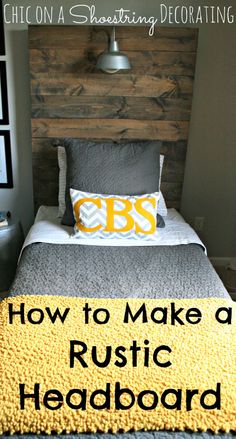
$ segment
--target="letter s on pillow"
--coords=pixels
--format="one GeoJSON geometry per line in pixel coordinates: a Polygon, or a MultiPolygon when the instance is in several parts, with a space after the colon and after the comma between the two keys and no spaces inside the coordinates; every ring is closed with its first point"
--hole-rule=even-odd
{"type": "Polygon", "coordinates": [[[155,210],[156,205],[156,201],[155,198],[139,198],[135,203],[135,207],[136,211],[142,215],[144,217],[150,222],[151,228],[149,231],[146,231],[141,228],[137,222],[136,226],[136,230],[135,228],[136,233],[152,234],[155,233],[156,227],[156,216],[153,216],[148,210],[143,207],[143,202],[145,201],[151,203],[151,204],[155,210]]]}

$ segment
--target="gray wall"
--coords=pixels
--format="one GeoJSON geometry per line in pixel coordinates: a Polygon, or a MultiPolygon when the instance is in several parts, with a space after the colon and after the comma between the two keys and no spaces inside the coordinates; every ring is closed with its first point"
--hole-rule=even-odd
{"type": "MultiPolygon", "coordinates": [[[[182,214],[193,225],[195,216],[203,216],[205,220],[204,231],[200,234],[207,246],[210,256],[232,257],[236,255],[236,130],[235,116],[236,112],[236,25],[211,25],[201,25],[199,35],[199,44],[190,134],[182,201],[182,214]]],[[[14,211],[21,219],[26,232],[33,221],[32,169],[31,162],[30,119],[29,81],[27,43],[27,25],[6,25],[8,80],[14,180],[14,189],[0,190],[0,208],[14,211]]],[[[99,2],[87,1],[82,3],[97,5],[97,15],[103,14],[107,15],[116,8],[125,7],[135,10],[137,14],[144,15],[156,14],[160,2],[152,0],[142,0],[124,1],[104,0],[99,2]]],[[[12,5],[62,5],[67,6],[80,3],[66,0],[58,2],[21,0],[8,2],[12,5]]],[[[177,5],[179,3],[166,1],[165,4],[177,5]]],[[[223,6],[226,2],[222,0],[216,3],[223,6]]],[[[199,1],[198,4],[208,4],[208,2],[199,1]]],[[[190,5],[190,1],[180,3],[190,5]]]]}
{"type": "Polygon", "coordinates": [[[198,52],[191,123],[183,194],[182,199],[182,212],[185,218],[192,223],[196,215],[205,217],[204,229],[201,235],[209,250],[209,255],[220,256],[236,256],[236,26],[210,26],[200,28],[198,52]]]}

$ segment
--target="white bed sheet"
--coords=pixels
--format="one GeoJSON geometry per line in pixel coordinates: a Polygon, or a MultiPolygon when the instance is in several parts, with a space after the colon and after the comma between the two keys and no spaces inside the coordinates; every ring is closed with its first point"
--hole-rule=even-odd
{"type": "Polygon", "coordinates": [[[58,216],[58,207],[53,207],[41,206],[36,216],[34,225],[31,228],[27,236],[23,246],[23,249],[31,244],[36,243],[66,244],[79,245],[113,246],[167,246],[189,244],[197,244],[203,247],[206,254],[206,248],[194,230],[188,225],[180,214],[174,209],[168,209],[168,214],[165,218],[166,227],[162,229],[158,229],[158,238],[153,241],[137,241],[113,239],[80,239],[74,236],[73,228],[71,227],[61,225],[58,216]]]}

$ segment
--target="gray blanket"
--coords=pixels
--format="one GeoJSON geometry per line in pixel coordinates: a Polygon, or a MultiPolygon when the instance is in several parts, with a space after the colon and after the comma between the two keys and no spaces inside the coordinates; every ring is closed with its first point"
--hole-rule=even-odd
{"type": "Polygon", "coordinates": [[[11,289],[11,295],[33,294],[64,295],[91,297],[146,297],[153,298],[168,297],[172,298],[205,297],[229,297],[223,285],[208,259],[200,246],[194,244],[190,245],[150,247],[107,247],[72,245],[58,245],[39,243],[29,246],[24,250],[14,283],[11,289]]]}
{"type": "MultiPolygon", "coordinates": [[[[16,277],[11,289],[10,296],[26,294],[43,295],[41,294],[93,297],[143,297],[158,298],[162,297],[183,298],[193,297],[197,298],[206,297],[230,297],[200,246],[194,245],[183,245],[170,247],[97,247],[70,245],[57,245],[37,243],[32,245],[25,249],[20,262],[16,277]]],[[[228,434],[213,435],[210,433],[164,432],[143,432],[123,433],[115,435],[109,434],[93,434],[67,435],[67,439],[114,439],[166,439],[197,439],[231,439],[236,435],[228,434]]],[[[23,435],[21,439],[28,439],[33,435],[23,435]]],[[[39,439],[48,439],[48,436],[41,435],[39,439]]],[[[64,435],[57,438],[63,439],[64,435]]]]}

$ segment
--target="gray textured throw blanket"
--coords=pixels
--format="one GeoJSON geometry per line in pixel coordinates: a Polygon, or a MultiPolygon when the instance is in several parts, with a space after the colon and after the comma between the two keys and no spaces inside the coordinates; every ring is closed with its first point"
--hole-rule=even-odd
{"type": "MultiPolygon", "coordinates": [[[[40,243],[29,246],[24,251],[18,269],[16,277],[11,289],[10,295],[39,294],[93,297],[143,297],[158,298],[171,297],[176,298],[187,297],[229,297],[223,285],[200,246],[194,244],[189,245],[154,247],[98,247],[74,245],[58,245],[40,243]]],[[[116,435],[108,434],[95,434],[65,435],[68,439],[126,439],[190,439],[231,439],[236,437],[232,434],[213,435],[209,432],[205,433],[173,432],[147,432],[121,433],[116,435]]],[[[23,439],[30,439],[32,435],[18,436],[23,439]]],[[[48,439],[49,436],[40,435],[40,439],[48,439]]],[[[56,436],[61,439],[65,436],[56,436]]]]}
{"type": "Polygon", "coordinates": [[[72,245],[60,245],[40,243],[31,245],[24,250],[15,280],[12,286],[11,295],[34,294],[62,295],[86,297],[118,297],[123,298],[130,297],[169,298],[208,297],[228,297],[226,290],[200,246],[194,244],[188,245],[148,247],[107,247],[72,245]]]}

